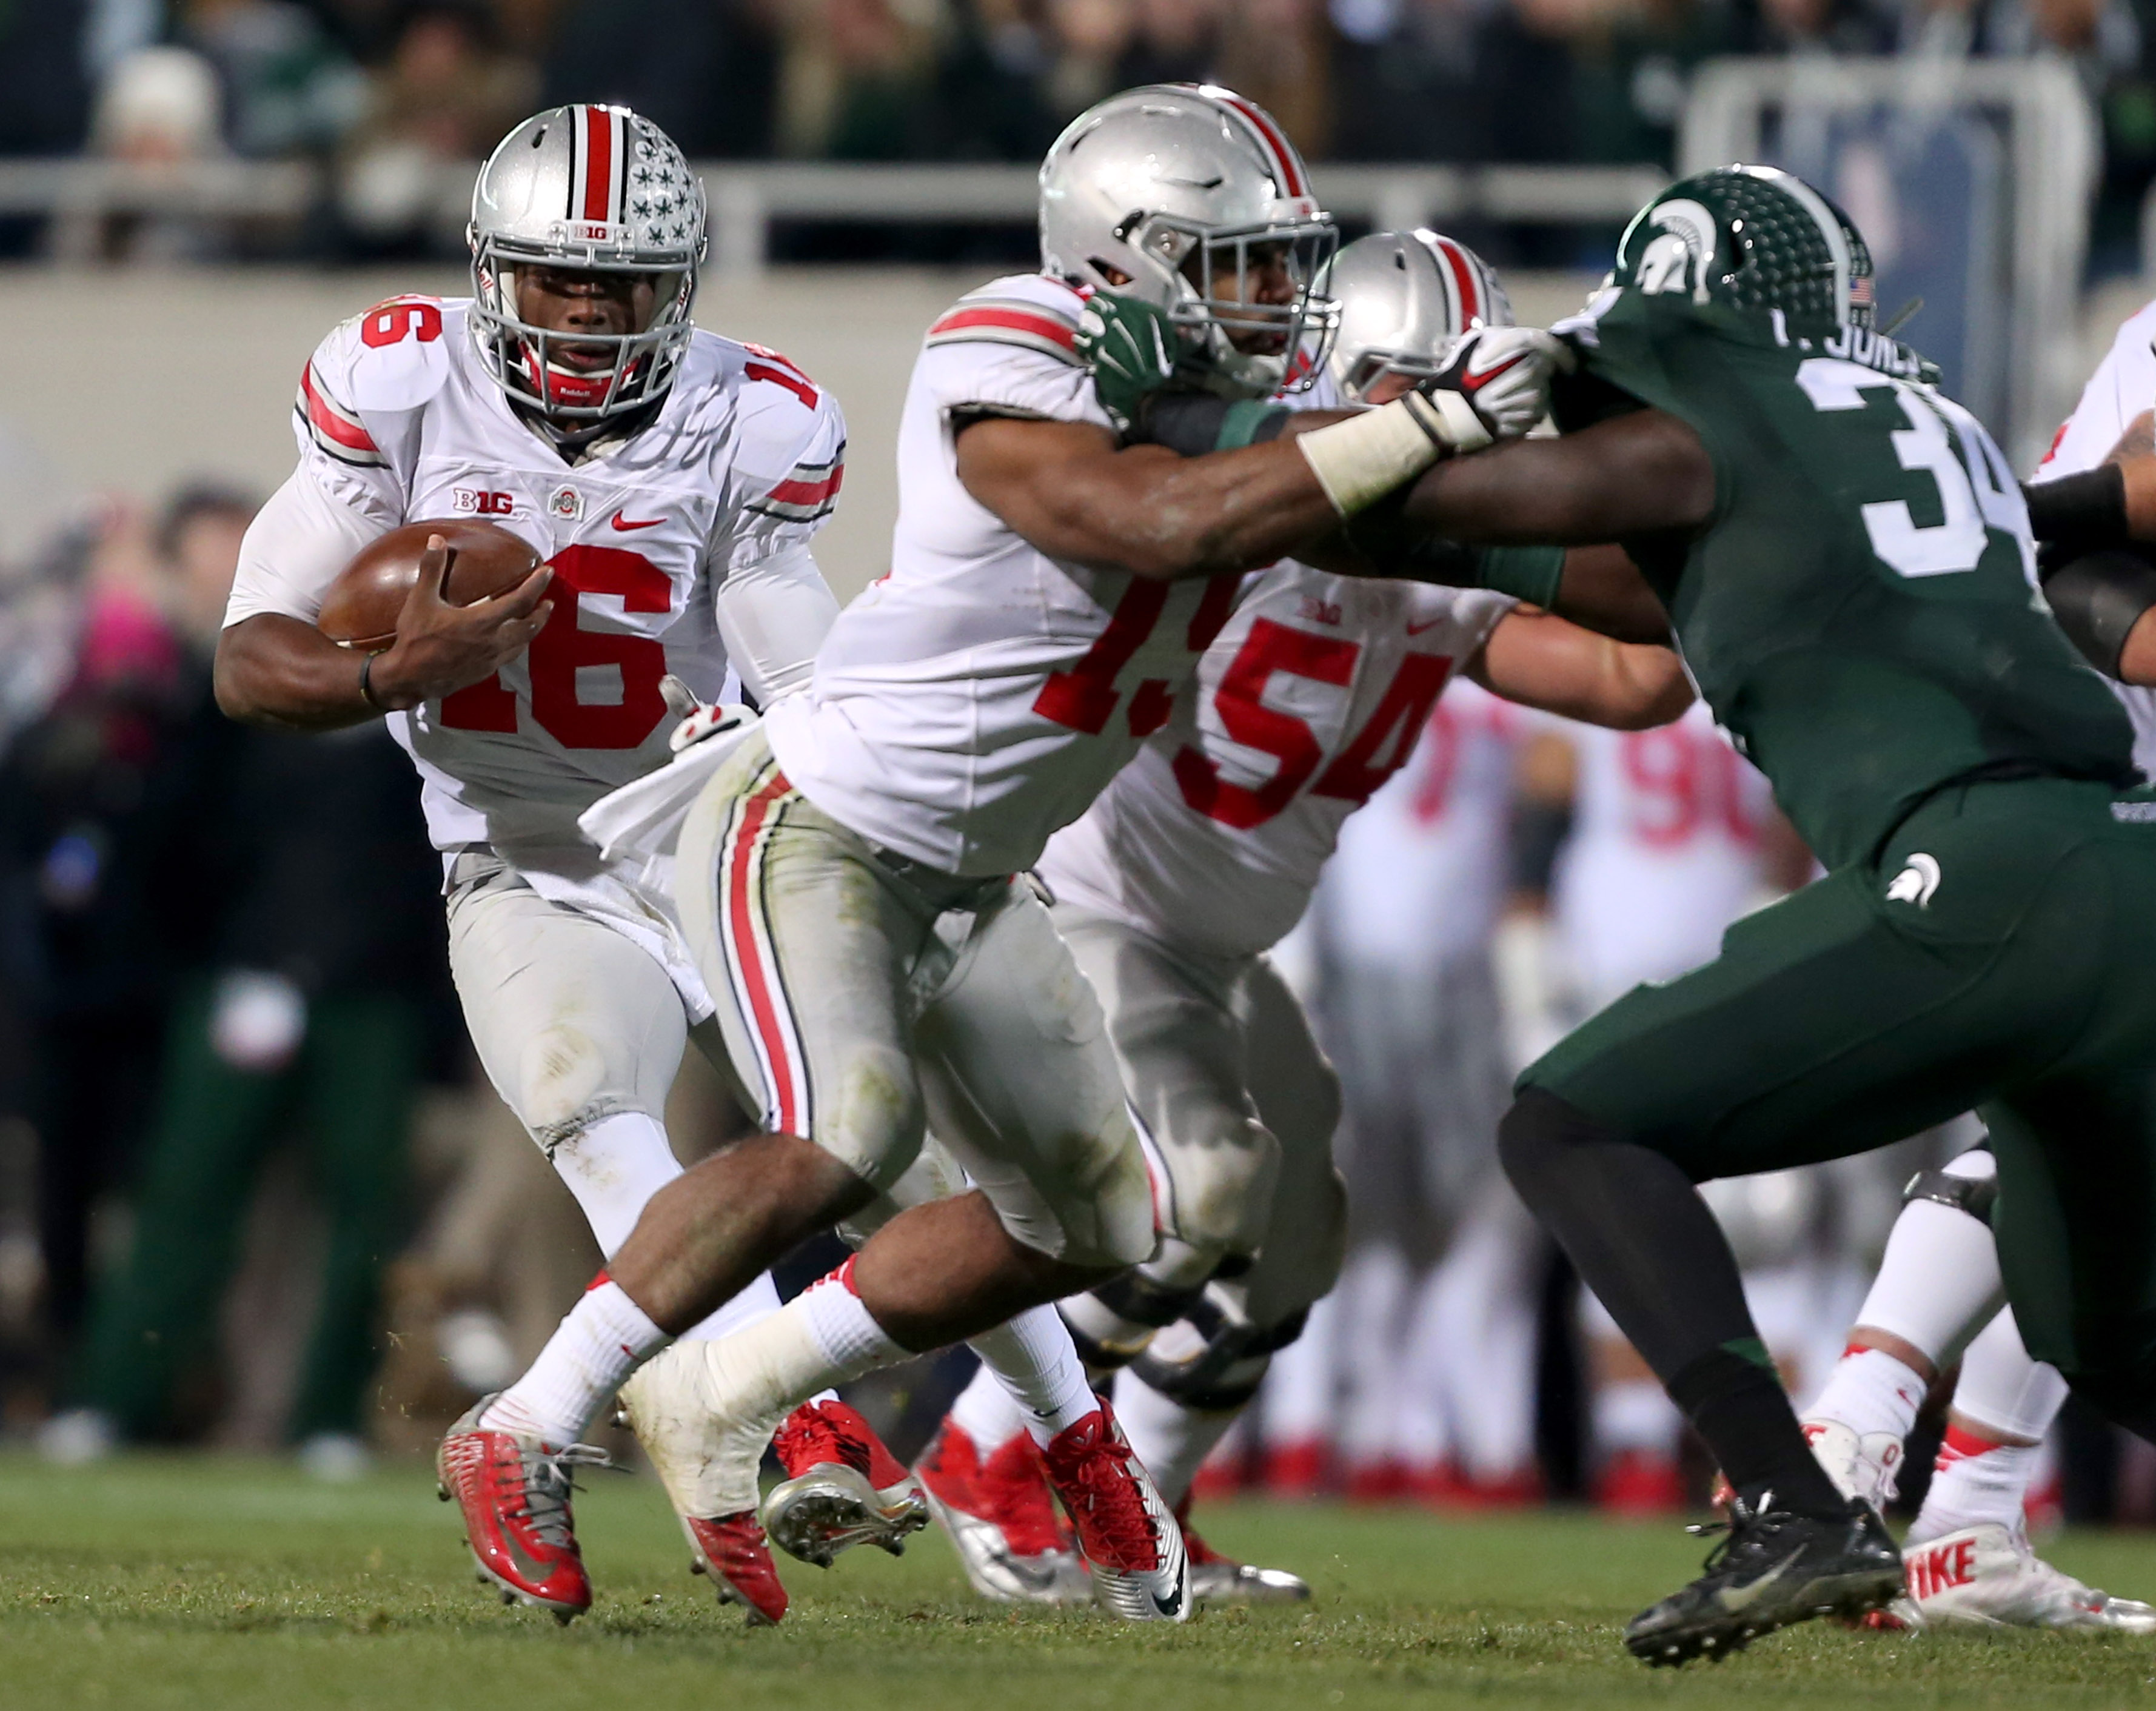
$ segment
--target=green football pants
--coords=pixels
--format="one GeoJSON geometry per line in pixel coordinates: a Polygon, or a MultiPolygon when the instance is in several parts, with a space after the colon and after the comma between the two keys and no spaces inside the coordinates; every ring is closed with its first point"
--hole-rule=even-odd
{"type": "Polygon", "coordinates": [[[424,1045],[418,1006],[393,996],[330,996],[312,1003],[301,1047],[282,1069],[259,1073],[234,1067],[211,1049],[212,984],[201,981],[175,1007],[159,1099],[135,1199],[135,1234],[126,1263],[95,1293],[84,1354],[80,1400],[112,1413],[131,1436],[156,1430],[177,1369],[213,1348],[219,1299],[237,1259],[238,1238],[258,1170],[274,1142],[296,1126],[330,1229],[319,1307],[289,1426],[291,1436],[359,1431],[367,1385],[378,1358],[374,1327],[380,1273],[402,1236],[407,1133],[424,1045]]]}
{"type": "Polygon", "coordinates": [[[1974,1107],[1991,1128],[2002,1189],[1994,1219],[2009,1293],[2027,1345],[2115,1416],[2147,1432],[2156,1424],[2156,799],[2061,779],[1957,787],[1925,802],[1891,836],[1876,862],[1846,868],[1732,926],[1716,961],[1674,982],[1635,989],[1562,1041],[1521,1076],[1676,1163],[1697,1180],[1776,1169],[1871,1149],[1974,1107]]]}

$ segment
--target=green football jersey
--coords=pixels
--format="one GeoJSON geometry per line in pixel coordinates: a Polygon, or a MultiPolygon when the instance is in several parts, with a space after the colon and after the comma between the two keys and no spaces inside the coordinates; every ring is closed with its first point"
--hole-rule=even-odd
{"type": "Polygon", "coordinates": [[[1929,383],[1929,370],[1904,345],[1855,327],[1829,339],[1794,339],[1772,314],[1631,289],[1605,292],[1581,320],[1563,327],[1581,353],[1580,374],[1558,383],[1553,402],[1560,427],[1575,428],[1640,402],[1681,418],[1700,434],[1716,469],[1716,511],[1703,531],[1625,543],[1669,609],[1687,667],[1717,717],[1771,780],[1784,811],[1830,868],[1866,857],[1918,800],[1954,779],[2053,774],[2127,782],[2134,778],[2128,722],[2104,682],[2070,645],[2041,602],[2025,505],[2006,460],[1974,417],[1929,383]]]}

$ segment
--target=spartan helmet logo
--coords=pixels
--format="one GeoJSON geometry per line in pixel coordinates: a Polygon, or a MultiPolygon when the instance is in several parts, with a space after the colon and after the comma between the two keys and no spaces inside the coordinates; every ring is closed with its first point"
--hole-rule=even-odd
{"type": "Polygon", "coordinates": [[[1707,275],[1717,249],[1717,221],[1706,208],[1696,201],[1679,198],[1651,208],[1647,216],[1659,234],[1649,240],[1634,273],[1638,289],[1646,295],[1671,295],[1688,292],[1696,304],[1708,301],[1707,275]]]}

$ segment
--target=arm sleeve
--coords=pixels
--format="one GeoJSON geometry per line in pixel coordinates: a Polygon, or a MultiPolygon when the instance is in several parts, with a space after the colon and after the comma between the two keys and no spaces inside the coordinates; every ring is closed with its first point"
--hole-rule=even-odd
{"type": "Polygon", "coordinates": [[[786,547],[747,568],[732,571],[718,587],[716,597],[716,620],[728,656],[748,694],[762,707],[807,686],[812,676],[814,657],[839,608],[805,542],[786,547]]]}
{"type": "Polygon", "coordinates": [[[324,593],[337,575],[362,548],[386,532],[392,525],[376,514],[362,512],[326,493],[304,461],[262,506],[245,532],[224,620],[227,628],[262,613],[275,613],[311,623],[318,617],[324,593]]]}

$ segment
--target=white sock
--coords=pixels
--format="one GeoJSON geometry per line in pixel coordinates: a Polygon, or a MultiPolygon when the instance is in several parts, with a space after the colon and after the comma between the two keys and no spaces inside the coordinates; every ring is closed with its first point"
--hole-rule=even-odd
{"type": "Polygon", "coordinates": [[[681,1357],[701,1364],[681,1385],[687,1402],[710,1426],[693,1463],[680,1466],[669,1482],[669,1495],[685,1513],[721,1517],[754,1508],[759,1499],[757,1476],[764,1452],[778,1426],[794,1408],[825,1390],[913,1357],[881,1329],[850,1286],[851,1261],[775,1312],[721,1338],[685,1346],[681,1357]]]}
{"type": "Polygon", "coordinates": [[[1922,1374],[1884,1350],[1851,1348],[1836,1364],[1816,1400],[1803,1411],[1803,1419],[1835,1421],[1863,1436],[1884,1433],[1901,1442],[1912,1429],[1928,1387],[1922,1374]]]}
{"type": "Polygon", "coordinates": [[[2000,1444],[1958,1425],[1950,1426],[1936,1461],[1933,1479],[1920,1514],[1907,1534],[1908,1544],[1917,1544],[1981,1523],[1996,1523],[2017,1530],[2023,1525],[2023,1500],[2041,1457],[2041,1444],[2000,1444]]]}
{"type": "Polygon", "coordinates": [[[1127,1369],[1116,1374],[1113,1394],[1116,1417],[1138,1458],[1171,1508],[1179,1504],[1188,1493],[1200,1465],[1244,1412],[1242,1407],[1210,1411],[1196,1410],[1163,1395],[1127,1369]]]}
{"type": "Polygon", "coordinates": [[[950,1409],[949,1418],[971,1437],[983,1458],[1027,1429],[1026,1416],[993,1369],[983,1361],[950,1409]]]}
{"type": "MultiPolygon", "coordinates": [[[[609,1261],[630,1234],[653,1195],[683,1173],[661,1123],[642,1112],[620,1112],[591,1125],[579,1136],[557,1145],[550,1160],[579,1204],[603,1254],[609,1261]]],[[[711,1340],[732,1332],[778,1309],[782,1302],[767,1272],[701,1322],[681,1333],[680,1341],[711,1340]]]]}
{"type": "Polygon", "coordinates": [[[681,1333],[678,1340],[685,1342],[715,1340],[742,1328],[779,1310],[783,1303],[769,1272],[760,1274],[745,1289],[706,1318],[681,1333]]]}
{"type": "Polygon", "coordinates": [[[1970,1344],[1964,1356],[1953,1400],[1953,1411],[1995,1436],[2035,1441],[2043,1439],[2066,1400],[2068,1386],[2056,1369],[2032,1359],[2022,1341],[2011,1308],[2003,1309],[1970,1344]]]}
{"type": "Polygon", "coordinates": [[[553,1147],[549,1161],[577,1200],[603,1255],[610,1259],[629,1235],[653,1195],[684,1173],[668,1142],[663,1124],[648,1113],[624,1112],[605,1118],[553,1147]]]}
{"type": "Polygon", "coordinates": [[[534,1436],[557,1447],[578,1441],[593,1418],[642,1362],[672,1341],[611,1279],[592,1287],[566,1318],[523,1377],[497,1397],[481,1417],[480,1425],[534,1436]]]}
{"type": "MultiPolygon", "coordinates": [[[[1856,1317],[1856,1323],[1887,1331],[1912,1344],[1940,1369],[1953,1363],[1968,1342],[1994,1316],[2005,1297],[1994,1238],[1989,1226],[1962,1211],[1930,1201],[1916,1200],[1903,1208],[1892,1228],[1876,1278],[1856,1317]]],[[[1943,1167],[1948,1174],[1987,1180],[1995,1174],[1995,1161],[1987,1150],[1964,1154],[1943,1167]]]]}
{"type": "Polygon", "coordinates": [[[1044,1446],[1061,1432],[1097,1410],[1100,1405],[1088,1382],[1068,1330],[1053,1306],[1040,1306],[1019,1313],[1006,1323],[969,1339],[970,1346],[1016,1402],[1034,1440],[1044,1446]]]}

